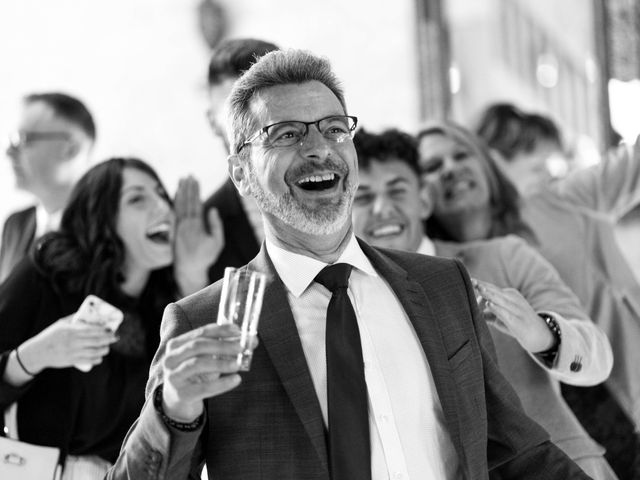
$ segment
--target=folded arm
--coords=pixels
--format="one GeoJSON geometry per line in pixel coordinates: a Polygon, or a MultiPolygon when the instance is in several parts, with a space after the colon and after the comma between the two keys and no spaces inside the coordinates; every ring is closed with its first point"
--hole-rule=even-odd
{"type": "Polygon", "coordinates": [[[500,258],[510,285],[519,291],[536,314],[534,318],[538,328],[548,329],[544,322],[537,314],[548,313],[556,320],[561,332],[561,340],[555,360],[551,365],[544,361],[536,354],[540,350],[528,350],[537,363],[552,376],[565,383],[580,386],[595,385],[607,379],[613,367],[613,357],[610,343],[607,337],[588,315],[576,295],[563,281],[553,266],[534,249],[521,239],[514,237],[506,237],[501,244],[500,258]]]}
{"type": "Polygon", "coordinates": [[[550,440],[546,431],[525,414],[516,393],[500,372],[493,352],[493,345],[488,328],[478,309],[473,287],[468,275],[460,263],[456,261],[467,289],[467,295],[474,326],[480,349],[484,374],[485,398],[488,431],[487,460],[489,471],[498,475],[498,478],[517,478],[523,480],[535,479],[562,480],[586,479],[590,478],[555,445],[550,440]]]}

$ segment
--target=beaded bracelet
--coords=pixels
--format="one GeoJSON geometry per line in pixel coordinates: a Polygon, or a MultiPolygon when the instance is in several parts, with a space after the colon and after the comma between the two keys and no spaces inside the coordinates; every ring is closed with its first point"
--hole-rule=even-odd
{"type": "Polygon", "coordinates": [[[24,372],[31,377],[37,376],[33,373],[32,373],[26,368],[19,355],[18,348],[17,346],[14,350],[15,352],[15,356],[18,363],[24,372]]]}
{"type": "Polygon", "coordinates": [[[562,334],[559,324],[553,316],[545,313],[538,313],[538,316],[542,318],[551,332],[554,338],[554,343],[552,347],[542,352],[537,352],[536,355],[540,356],[548,365],[552,365],[555,361],[560,347],[562,334]]]}
{"type": "Polygon", "coordinates": [[[153,398],[153,404],[156,410],[162,419],[164,423],[180,431],[191,432],[199,429],[202,425],[204,421],[204,413],[202,414],[192,422],[186,423],[179,422],[172,419],[165,413],[162,404],[162,397],[163,385],[161,384],[155,390],[153,398]]]}

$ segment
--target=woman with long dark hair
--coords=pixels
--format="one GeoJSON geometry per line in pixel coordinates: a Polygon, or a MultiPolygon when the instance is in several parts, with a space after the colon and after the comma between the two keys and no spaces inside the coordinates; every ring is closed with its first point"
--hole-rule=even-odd
{"type": "MultiPolygon", "coordinates": [[[[41,239],[31,257],[22,262],[0,289],[0,412],[16,402],[19,439],[35,444],[58,447],[66,460],[64,478],[101,478],[117,456],[122,440],[142,407],[149,366],[158,344],[161,317],[165,305],[206,285],[206,272],[221,250],[221,231],[208,234],[203,225],[196,181],[192,179],[183,180],[178,189],[175,210],[157,174],[147,163],[133,158],[114,158],[94,166],[78,182],[63,214],[59,231],[51,233],[41,239]],[[116,333],[103,327],[71,321],[85,297],[91,293],[121,310],[125,317],[116,333]],[[73,367],[81,364],[93,366],[87,373],[73,367]]],[[[214,211],[210,218],[217,224],[214,211]]]]}

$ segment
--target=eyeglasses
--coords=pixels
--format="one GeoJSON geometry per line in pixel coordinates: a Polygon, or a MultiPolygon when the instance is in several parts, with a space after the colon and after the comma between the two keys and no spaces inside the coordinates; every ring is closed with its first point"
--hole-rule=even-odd
{"type": "Polygon", "coordinates": [[[340,143],[353,136],[353,133],[357,125],[357,117],[353,116],[339,115],[326,117],[316,121],[307,122],[297,121],[287,121],[275,123],[264,127],[259,130],[243,143],[238,149],[238,154],[245,146],[250,144],[263,134],[267,134],[265,144],[274,147],[290,147],[296,145],[302,145],[308,133],[310,125],[315,125],[318,130],[325,139],[336,143],[340,143]]]}
{"type": "Polygon", "coordinates": [[[71,134],[64,132],[38,132],[34,131],[28,132],[23,131],[21,132],[16,132],[10,133],[7,137],[7,141],[8,147],[15,149],[19,149],[29,144],[37,141],[66,140],[71,140],[71,134]]]}

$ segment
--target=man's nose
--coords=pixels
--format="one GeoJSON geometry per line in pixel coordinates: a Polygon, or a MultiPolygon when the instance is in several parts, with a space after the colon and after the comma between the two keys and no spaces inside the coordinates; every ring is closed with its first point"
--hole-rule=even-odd
{"type": "Polygon", "coordinates": [[[373,205],[372,212],[375,216],[379,217],[384,218],[394,209],[390,201],[383,195],[377,195],[374,200],[373,205]]]}
{"type": "Polygon", "coordinates": [[[305,156],[323,159],[328,155],[331,149],[329,142],[321,133],[315,125],[309,125],[307,133],[302,142],[301,149],[302,154],[305,156]]]}
{"type": "Polygon", "coordinates": [[[5,154],[12,159],[16,157],[18,152],[18,147],[15,143],[11,138],[6,138],[4,143],[5,149],[5,154]]]}

